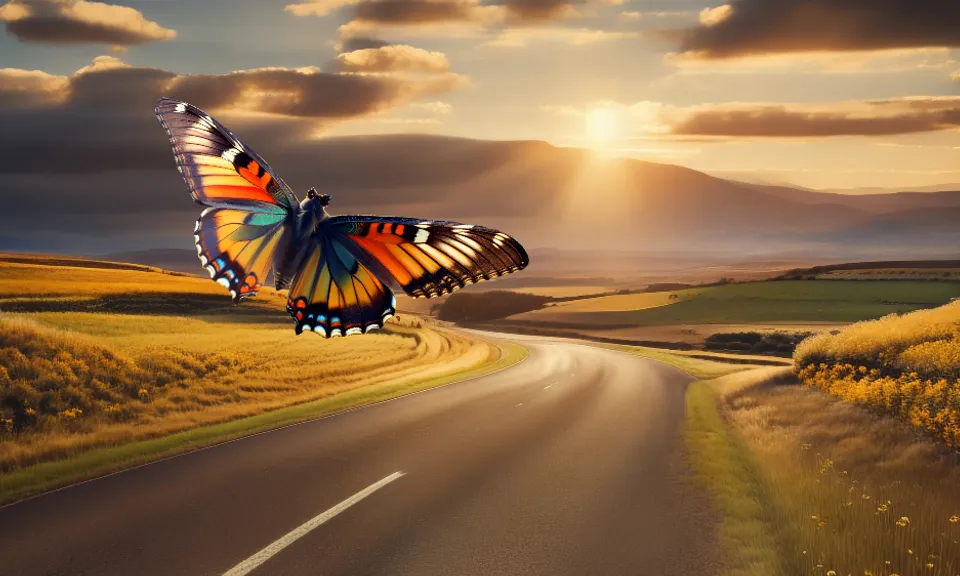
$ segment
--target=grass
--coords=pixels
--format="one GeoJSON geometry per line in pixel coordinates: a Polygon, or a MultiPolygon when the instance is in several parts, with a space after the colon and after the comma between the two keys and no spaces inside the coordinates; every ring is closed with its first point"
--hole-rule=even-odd
{"type": "Polygon", "coordinates": [[[524,315],[523,319],[579,326],[584,328],[608,326],[644,326],[723,323],[740,324],[771,322],[850,322],[878,318],[891,313],[902,313],[941,305],[960,295],[960,283],[913,281],[829,281],[799,280],[745,283],[675,291],[668,294],[677,295],[671,303],[658,303],[655,298],[663,298],[664,294],[642,294],[605,297],[581,301],[578,305],[606,311],[565,311],[559,306],[524,315]]]}
{"type": "Polygon", "coordinates": [[[693,460],[696,481],[713,494],[714,504],[723,516],[719,528],[722,549],[726,552],[726,574],[730,576],[772,576],[784,573],[778,557],[779,546],[774,536],[777,532],[770,502],[749,449],[726,424],[717,407],[715,393],[708,381],[697,381],[689,387],[686,396],[686,413],[685,440],[693,460]]]}
{"type": "Polygon", "coordinates": [[[921,436],[890,417],[880,416],[811,388],[790,383],[790,370],[765,369],[736,374],[693,385],[688,391],[687,441],[698,477],[711,491],[724,517],[720,530],[728,553],[727,574],[775,576],[847,574],[950,576],[960,573],[960,496],[955,488],[960,484],[960,464],[956,454],[921,436]]]}
{"type": "Polygon", "coordinates": [[[652,359],[669,364],[698,379],[708,379],[743,371],[752,368],[750,361],[761,363],[770,362],[770,358],[727,354],[711,354],[705,355],[682,351],[673,351],[647,347],[612,344],[598,344],[597,345],[627,353],[652,359]]]}
{"type": "Polygon", "coordinates": [[[62,265],[33,264],[35,259],[0,260],[0,370],[0,482],[12,493],[23,494],[28,484],[16,484],[16,478],[36,479],[38,487],[65,482],[58,474],[73,480],[268,427],[436,384],[497,364],[498,347],[404,313],[376,334],[327,340],[311,335],[295,336],[281,296],[272,291],[234,307],[222,288],[208,280],[167,274],[151,268],[128,268],[73,259],[62,265]]]}
{"type": "Polygon", "coordinates": [[[960,301],[935,309],[916,312],[902,316],[890,316],[874,321],[854,324],[836,334],[822,333],[801,343],[796,350],[795,363],[800,379],[807,384],[880,413],[888,413],[936,437],[950,446],[960,447],[960,301]]]}
{"type": "Polygon", "coordinates": [[[363,387],[328,397],[235,420],[191,429],[169,435],[131,443],[94,449],[69,458],[29,466],[0,476],[0,505],[15,501],[56,488],[168,457],[284,426],[303,422],[362,406],[403,396],[457,381],[489,374],[517,363],[526,358],[527,352],[523,347],[510,343],[500,343],[501,354],[495,362],[483,362],[462,371],[424,379],[412,378],[363,387]]]}

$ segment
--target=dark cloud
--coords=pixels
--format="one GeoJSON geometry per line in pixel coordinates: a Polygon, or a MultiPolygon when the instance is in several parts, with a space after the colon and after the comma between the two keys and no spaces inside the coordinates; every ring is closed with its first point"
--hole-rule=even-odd
{"type": "Polygon", "coordinates": [[[172,39],[177,33],[145,18],[143,14],[133,8],[83,0],[11,0],[0,8],[0,21],[4,22],[8,33],[21,41],[54,44],[71,44],[100,43],[122,47],[172,39]]]}
{"type": "Polygon", "coordinates": [[[339,45],[338,51],[345,53],[360,50],[381,48],[390,45],[391,43],[387,41],[379,39],[367,37],[358,37],[345,38],[339,45]]]}
{"type": "Polygon", "coordinates": [[[564,19],[572,16],[575,12],[574,5],[586,3],[582,1],[570,0],[504,0],[503,5],[507,12],[507,17],[511,20],[518,23],[533,23],[564,19]]]}
{"type": "Polygon", "coordinates": [[[822,106],[782,105],[748,105],[702,106],[680,112],[670,124],[670,132],[676,135],[746,138],[810,138],[840,136],[882,136],[936,131],[960,127],[960,98],[915,99],[872,101],[836,106],[834,110],[822,106]]]}
{"type": "Polygon", "coordinates": [[[407,25],[439,23],[468,22],[478,20],[477,6],[471,3],[458,1],[406,0],[372,0],[357,4],[354,13],[354,21],[358,22],[395,25],[407,25]]]}
{"type": "Polygon", "coordinates": [[[960,47],[960,2],[953,0],[734,0],[727,5],[702,11],[700,25],[680,32],[682,51],[704,58],[730,58],[761,54],[831,51],[877,50],[934,47],[960,47]]]}
{"type": "Polygon", "coordinates": [[[168,168],[170,164],[168,145],[153,114],[154,101],[164,95],[189,101],[226,120],[239,133],[278,143],[301,141],[309,132],[318,130],[317,121],[336,121],[354,118],[399,106],[420,96],[444,93],[462,85],[463,77],[445,72],[420,78],[402,78],[386,74],[369,75],[324,73],[314,69],[257,69],[222,75],[180,75],[159,69],[130,67],[108,56],[70,77],[17,70],[0,70],[0,156],[4,157],[0,173],[94,173],[115,170],[147,170],[168,168]]]}

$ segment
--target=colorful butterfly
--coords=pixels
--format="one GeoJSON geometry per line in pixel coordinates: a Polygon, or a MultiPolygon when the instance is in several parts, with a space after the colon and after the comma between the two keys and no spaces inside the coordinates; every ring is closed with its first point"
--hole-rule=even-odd
{"type": "Polygon", "coordinates": [[[276,289],[288,289],[287,310],[295,320],[297,335],[306,329],[327,337],[359,334],[380,327],[395,313],[395,299],[389,286],[398,287],[415,298],[439,296],[471,284],[525,268],[529,259],[519,242],[497,230],[452,222],[376,216],[331,216],[326,209],[331,197],[311,188],[302,202],[258,154],[237,139],[230,131],[196,106],[162,97],[156,104],[156,114],[169,136],[177,165],[195,201],[207,207],[196,222],[194,236],[198,257],[211,278],[228,289],[236,305],[244,297],[256,295],[272,270],[276,289]]]}

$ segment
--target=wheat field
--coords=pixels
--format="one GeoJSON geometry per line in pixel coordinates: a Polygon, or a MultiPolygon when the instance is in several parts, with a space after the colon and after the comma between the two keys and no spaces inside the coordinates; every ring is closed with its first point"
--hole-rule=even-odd
{"type": "Polygon", "coordinates": [[[0,472],[78,454],[97,447],[118,445],[257,414],[387,382],[428,379],[461,372],[497,358],[497,347],[427,323],[421,318],[404,314],[378,333],[326,340],[311,334],[296,336],[280,295],[272,291],[234,307],[222,288],[208,280],[153,271],[0,262],[0,472]]]}

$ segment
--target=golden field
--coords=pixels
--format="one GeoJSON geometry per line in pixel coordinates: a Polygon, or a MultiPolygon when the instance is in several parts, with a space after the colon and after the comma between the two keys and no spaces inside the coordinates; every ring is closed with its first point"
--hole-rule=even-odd
{"type": "Polygon", "coordinates": [[[405,315],[377,334],[325,340],[310,333],[297,337],[283,306],[283,297],[272,291],[234,307],[221,287],[205,279],[152,271],[0,262],[0,395],[0,472],[77,454],[98,447],[118,445],[257,414],[387,382],[423,381],[462,372],[497,359],[497,347],[425,323],[422,319],[405,315]]]}
{"type": "Polygon", "coordinates": [[[854,324],[836,334],[822,333],[801,343],[795,352],[795,364],[798,375],[804,383],[881,413],[888,413],[935,436],[951,447],[960,446],[960,301],[939,308],[854,324]]]}

